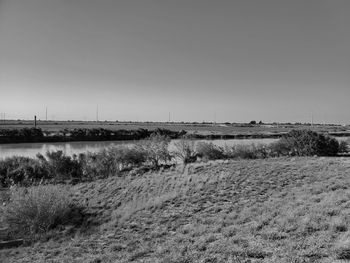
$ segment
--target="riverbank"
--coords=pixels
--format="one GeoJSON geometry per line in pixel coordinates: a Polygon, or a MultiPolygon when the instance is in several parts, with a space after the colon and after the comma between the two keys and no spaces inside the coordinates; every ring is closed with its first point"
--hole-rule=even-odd
{"type": "Polygon", "coordinates": [[[56,132],[43,131],[41,128],[23,128],[21,129],[4,129],[0,130],[0,144],[19,143],[43,143],[66,142],[99,141],[132,141],[145,139],[149,137],[153,134],[157,134],[167,136],[172,139],[179,138],[187,134],[185,131],[173,131],[164,129],[146,130],[148,129],[126,130],[110,130],[101,128],[87,129],[76,129],[70,130],[66,129],[62,131],[56,132]]]}
{"type": "Polygon", "coordinates": [[[259,160],[233,160],[191,164],[185,168],[180,166],[164,172],[149,172],[141,176],[115,177],[76,185],[71,187],[72,199],[78,204],[84,206],[84,227],[74,228],[63,228],[49,238],[32,245],[18,248],[0,250],[0,261],[5,263],[20,262],[77,262],[219,262],[253,262],[257,263],[306,262],[333,262],[350,258],[348,251],[348,239],[350,228],[348,218],[350,204],[347,197],[350,193],[350,163],[348,158],[320,158],[304,157],[302,158],[278,158],[259,160]]]}
{"type": "MultiPolygon", "coordinates": [[[[101,128],[87,129],[76,129],[70,130],[66,129],[62,131],[56,132],[43,131],[41,128],[23,128],[21,129],[4,129],[0,130],[0,144],[39,143],[77,142],[85,142],[122,141],[134,141],[146,139],[153,134],[165,135],[172,139],[179,139],[185,136],[189,139],[206,140],[255,139],[278,139],[289,132],[278,132],[272,133],[268,132],[260,133],[241,133],[227,134],[208,132],[201,132],[201,133],[182,130],[176,131],[158,128],[154,130],[141,129],[133,130],[110,130],[101,128]]],[[[328,135],[338,137],[350,137],[350,132],[346,131],[342,132],[336,131],[338,132],[323,132],[328,135]]]]}
{"type": "Polygon", "coordinates": [[[101,141],[124,140],[139,140],[150,136],[150,134],[161,131],[163,135],[167,135],[172,138],[178,138],[186,134],[188,136],[194,139],[248,139],[279,138],[294,129],[307,129],[339,137],[342,136],[350,136],[350,126],[334,125],[329,124],[325,125],[294,124],[286,123],[258,124],[236,123],[209,123],[205,122],[201,123],[165,122],[117,122],[107,121],[101,122],[85,121],[37,121],[37,129],[33,129],[33,121],[9,120],[4,122],[0,122],[0,144],[9,143],[42,142],[62,142],[85,141],[101,141]],[[38,130],[40,132],[35,134],[34,130],[38,130]]]}

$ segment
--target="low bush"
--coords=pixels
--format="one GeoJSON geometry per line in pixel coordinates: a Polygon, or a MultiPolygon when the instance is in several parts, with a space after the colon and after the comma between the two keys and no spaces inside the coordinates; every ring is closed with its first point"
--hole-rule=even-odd
{"type": "Polygon", "coordinates": [[[61,182],[67,180],[78,180],[82,179],[82,166],[81,162],[76,155],[70,156],[65,155],[62,151],[55,151],[51,152],[47,152],[45,157],[39,154],[38,153],[37,158],[42,162],[42,166],[47,168],[50,172],[52,178],[57,182],[61,182]]]}
{"type": "Polygon", "coordinates": [[[170,138],[168,136],[155,133],[154,132],[148,139],[144,140],[138,144],[137,145],[137,149],[144,154],[145,154],[146,160],[148,162],[155,168],[161,167],[160,166],[160,164],[169,162],[172,158],[172,156],[169,151],[168,147],[170,142],[170,138]]]}
{"type": "Polygon", "coordinates": [[[335,139],[325,135],[309,130],[293,130],[285,135],[277,142],[271,145],[271,148],[274,155],[281,156],[289,155],[294,156],[311,156],[315,155],[322,156],[336,156],[339,152],[339,142],[335,139]]]}
{"type": "Polygon", "coordinates": [[[112,147],[101,151],[96,153],[90,153],[82,155],[79,159],[81,160],[82,168],[83,178],[91,180],[91,179],[104,178],[111,176],[117,175],[123,170],[127,168],[131,168],[138,167],[146,163],[147,159],[147,153],[143,148],[136,145],[129,146],[121,145],[117,147],[112,147]]]}
{"type": "Polygon", "coordinates": [[[88,153],[82,157],[82,161],[83,165],[82,166],[83,174],[84,178],[91,180],[94,179],[106,178],[110,176],[116,175],[120,170],[119,164],[114,155],[107,149],[96,153],[88,153]]]}
{"type": "Polygon", "coordinates": [[[12,185],[18,185],[27,186],[39,181],[45,180],[50,178],[50,171],[45,167],[41,165],[40,161],[35,159],[24,157],[20,157],[14,156],[16,157],[10,157],[0,161],[0,187],[8,187],[12,185]]]}
{"type": "Polygon", "coordinates": [[[349,151],[349,142],[347,141],[341,141],[339,144],[339,153],[348,153],[349,151]]]}
{"type": "Polygon", "coordinates": [[[198,156],[204,159],[205,160],[211,160],[224,159],[226,156],[223,148],[212,143],[203,142],[199,142],[197,145],[196,150],[198,154],[198,156]]]}
{"type": "Polygon", "coordinates": [[[226,147],[225,150],[225,156],[227,156],[227,158],[233,159],[237,158],[240,159],[249,159],[266,158],[269,156],[270,152],[269,147],[263,144],[259,145],[251,144],[249,145],[236,145],[232,147],[226,147]]]}
{"type": "Polygon", "coordinates": [[[180,160],[185,164],[192,163],[196,161],[197,159],[197,153],[195,149],[195,145],[194,140],[184,138],[179,140],[174,143],[174,148],[173,155],[180,160]]]}
{"type": "Polygon", "coordinates": [[[50,185],[38,186],[27,188],[12,188],[9,201],[2,209],[4,223],[11,229],[11,235],[18,237],[32,237],[37,234],[41,234],[68,220],[68,216],[72,208],[72,204],[70,200],[70,192],[66,187],[50,185]]]}
{"type": "Polygon", "coordinates": [[[111,155],[113,155],[116,160],[120,163],[121,167],[122,168],[130,166],[135,167],[133,166],[138,166],[146,162],[147,154],[143,149],[138,147],[134,145],[129,147],[127,146],[122,145],[114,148],[111,148],[110,151],[111,155]]]}

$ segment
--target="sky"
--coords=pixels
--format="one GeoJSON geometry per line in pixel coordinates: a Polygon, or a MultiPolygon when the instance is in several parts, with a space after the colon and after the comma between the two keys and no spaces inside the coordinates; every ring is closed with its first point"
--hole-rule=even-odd
{"type": "Polygon", "coordinates": [[[310,122],[311,116],[318,122],[349,124],[350,72],[350,1],[345,0],[144,0],[0,0],[0,112],[13,119],[31,119],[35,115],[44,120],[47,106],[49,119],[62,120],[95,120],[97,104],[100,120],[168,121],[169,113],[171,121],[186,121],[247,122],[254,120],[268,122],[310,122]]]}

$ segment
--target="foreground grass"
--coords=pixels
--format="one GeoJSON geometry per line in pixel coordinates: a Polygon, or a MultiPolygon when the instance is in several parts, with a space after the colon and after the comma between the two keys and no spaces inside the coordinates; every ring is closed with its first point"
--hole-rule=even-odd
{"type": "Polygon", "coordinates": [[[296,262],[333,262],[350,258],[350,158],[280,158],[276,159],[215,162],[203,164],[194,164],[181,169],[165,172],[145,174],[141,177],[111,178],[74,186],[74,201],[86,207],[85,214],[89,215],[85,220],[84,231],[78,229],[72,235],[58,236],[46,242],[40,242],[31,246],[5,250],[0,250],[0,262],[175,262],[296,262]]]}

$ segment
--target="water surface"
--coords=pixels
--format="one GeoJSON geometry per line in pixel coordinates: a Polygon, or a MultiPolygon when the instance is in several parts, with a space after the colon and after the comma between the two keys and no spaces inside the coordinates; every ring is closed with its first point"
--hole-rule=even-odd
{"type": "MultiPolygon", "coordinates": [[[[31,143],[9,144],[0,144],[0,158],[4,158],[14,156],[18,156],[35,157],[39,153],[44,155],[48,151],[53,151],[62,150],[65,154],[70,155],[89,152],[96,152],[109,147],[116,147],[119,145],[129,145],[134,143],[134,141],[87,141],[83,142],[69,142],[47,143],[31,143]]],[[[231,146],[241,144],[268,144],[278,140],[276,139],[266,138],[268,139],[240,139],[218,140],[195,140],[196,143],[204,141],[207,142],[211,142],[219,146],[231,146]]],[[[174,143],[178,140],[172,140],[169,147],[170,151],[174,149],[174,143]]],[[[349,140],[350,137],[340,137],[336,139],[343,140],[349,140]]]]}

